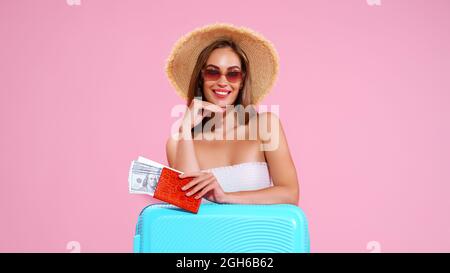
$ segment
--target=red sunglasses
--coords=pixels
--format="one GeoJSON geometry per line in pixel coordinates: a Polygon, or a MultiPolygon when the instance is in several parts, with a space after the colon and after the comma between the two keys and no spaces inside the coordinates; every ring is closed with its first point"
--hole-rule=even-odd
{"type": "MultiPolygon", "coordinates": [[[[223,74],[218,69],[206,68],[207,69],[202,69],[202,73],[204,81],[216,81],[220,79],[220,78],[223,74]]],[[[230,71],[225,74],[227,80],[231,83],[235,83],[243,79],[243,73],[240,71],[230,71]]]]}

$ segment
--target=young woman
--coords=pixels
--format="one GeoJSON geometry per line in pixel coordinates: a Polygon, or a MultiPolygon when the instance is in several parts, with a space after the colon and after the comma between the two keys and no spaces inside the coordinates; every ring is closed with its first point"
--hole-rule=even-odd
{"type": "Polygon", "coordinates": [[[184,186],[187,196],[203,197],[202,202],[253,204],[272,204],[281,203],[298,205],[299,189],[296,170],[292,160],[283,128],[277,115],[269,112],[257,113],[254,107],[269,92],[275,81],[278,71],[278,56],[271,43],[259,34],[247,28],[239,28],[229,24],[212,24],[195,30],[182,37],[175,45],[167,61],[166,70],[169,80],[179,95],[187,100],[187,109],[177,132],[173,132],[167,141],[166,147],[167,159],[170,166],[183,172],[179,177],[193,177],[193,180],[184,186]]]}

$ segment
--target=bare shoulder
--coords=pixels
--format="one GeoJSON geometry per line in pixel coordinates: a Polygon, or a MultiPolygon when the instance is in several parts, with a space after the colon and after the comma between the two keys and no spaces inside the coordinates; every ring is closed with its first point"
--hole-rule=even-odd
{"type": "Polygon", "coordinates": [[[266,152],[275,151],[279,150],[280,145],[283,145],[285,136],[282,127],[281,122],[277,114],[270,112],[263,112],[258,115],[258,124],[259,138],[261,142],[261,148],[266,152]]]}
{"type": "Polygon", "coordinates": [[[272,112],[261,112],[263,113],[258,113],[258,119],[260,122],[269,121],[280,122],[278,115],[272,112]]]}
{"type": "Polygon", "coordinates": [[[263,112],[258,114],[258,124],[260,132],[264,132],[267,134],[271,135],[274,133],[279,132],[280,126],[281,126],[281,122],[277,114],[276,114],[272,112],[263,112]]]}
{"type": "Polygon", "coordinates": [[[278,115],[272,112],[260,112],[250,118],[250,121],[255,122],[256,120],[258,124],[266,122],[269,123],[269,122],[274,123],[272,122],[279,123],[280,123],[280,119],[279,119],[278,115]]]}
{"type": "Polygon", "coordinates": [[[174,161],[176,154],[178,139],[178,133],[176,133],[174,134],[169,136],[166,142],[166,152],[167,160],[169,164],[170,167],[173,167],[174,161]]]}

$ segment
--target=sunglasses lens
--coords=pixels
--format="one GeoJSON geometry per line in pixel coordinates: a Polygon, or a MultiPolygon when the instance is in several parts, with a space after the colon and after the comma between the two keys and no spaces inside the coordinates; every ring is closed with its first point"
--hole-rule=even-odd
{"type": "Polygon", "coordinates": [[[228,72],[226,76],[226,77],[229,82],[233,82],[234,83],[242,79],[242,73],[238,71],[234,71],[236,72],[228,72]]]}
{"type": "Polygon", "coordinates": [[[219,79],[221,75],[219,71],[218,70],[210,69],[206,69],[204,73],[204,76],[205,80],[211,81],[215,81],[219,79]]]}
{"type": "MultiPolygon", "coordinates": [[[[217,81],[221,76],[221,74],[219,70],[213,69],[207,69],[205,70],[204,71],[203,76],[206,81],[217,81]]],[[[239,81],[242,80],[242,72],[238,71],[231,71],[233,72],[228,72],[226,75],[227,80],[230,82],[234,83],[239,81]]]]}

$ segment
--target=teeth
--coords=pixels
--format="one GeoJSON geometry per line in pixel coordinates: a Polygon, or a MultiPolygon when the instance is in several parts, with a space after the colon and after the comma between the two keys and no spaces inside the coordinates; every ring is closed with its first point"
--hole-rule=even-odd
{"type": "Polygon", "coordinates": [[[216,93],[222,95],[227,95],[228,93],[229,92],[217,91],[213,91],[216,93]]]}

